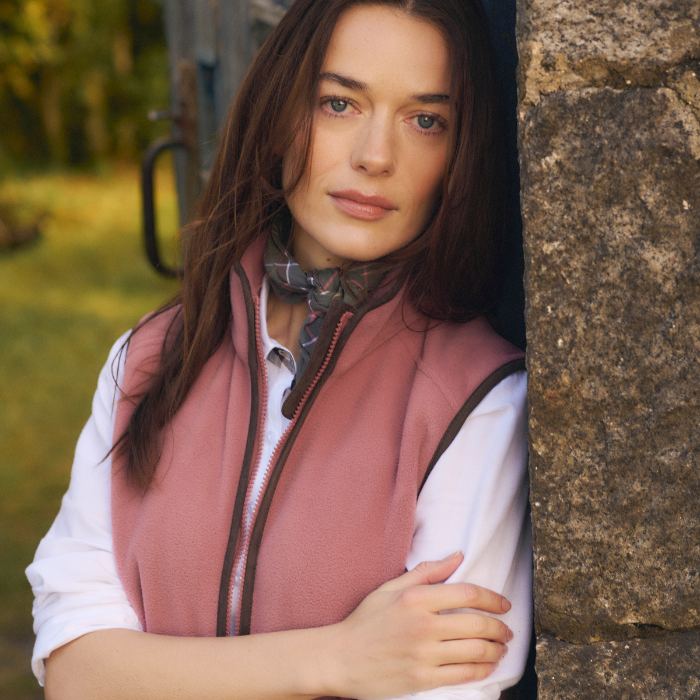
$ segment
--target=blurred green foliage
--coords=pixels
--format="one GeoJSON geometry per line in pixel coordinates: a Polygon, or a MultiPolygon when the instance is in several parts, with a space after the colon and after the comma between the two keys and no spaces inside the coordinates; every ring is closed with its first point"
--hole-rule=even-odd
{"type": "MultiPolygon", "coordinates": [[[[162,304],[176,290],[176,283],[158,276],[149,266],[142,250],[138,174],[136,166],[103,166],[99,174],[55,172],[27,177],[7,177],[0,187],[0,204],[12,208],[20,219],[42,213],[42,239],[31,246],[0,252],[0,699],[5,700],[37,700],[44,696],[29,668],[33,639],[31,613],[32,593],[23,572],[56,514],[68,483],[76,439],[89,415],[97,378],[112,343],[144,314],[162,304]]],[[[161,231],[175,232],[178,224],[172,169],[165,159],[157,173],[157,209],[161,231]]],[[[166,243],[162,249],[172,251],[175,245],[166,243]]]]}
{"type": "Polygon", "coordinates": [[[163,130],[147,120],[147,110],[168,108],[168,76],[161,0],[0,0],[0,171],[18,164],[84,164],[110,158],[131,159],[163,130]]]}

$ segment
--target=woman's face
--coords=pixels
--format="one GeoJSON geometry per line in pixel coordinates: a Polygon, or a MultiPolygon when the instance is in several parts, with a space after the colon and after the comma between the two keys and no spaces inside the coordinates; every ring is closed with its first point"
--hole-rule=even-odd
{"type": "MultiPolygon", "coordinates": [[[[303,269],[334,267],[346,261],[371,261],[407,245],[426,227],[438,199],[447,156],[451,59],[444,37],[434,26],[386,6],[357,6],[346,11],[337,23],[325,56],[313,122],[313,135],[309,160],[300,183],[286,199],[294,220],[293,253],[303,269]]],[[[298,154],[296,144],[284,155],[284,180],[288,183],[298,154]]]]}

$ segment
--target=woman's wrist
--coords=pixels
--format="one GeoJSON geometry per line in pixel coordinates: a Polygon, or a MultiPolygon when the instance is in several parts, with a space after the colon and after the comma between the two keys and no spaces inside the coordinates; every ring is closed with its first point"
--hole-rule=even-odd
{"type": "Polygon", "coordinates": [[[300,660],[297,664],[298,676],[293,681],[296,685],[295,694],[312,698],[331,696],[332,697],[349,697],[353,695],[347,679],[343,638],[343,625],[341,623],[322,627],[305,630],[306,639],[299,639],[298,652],[300,660]]]}

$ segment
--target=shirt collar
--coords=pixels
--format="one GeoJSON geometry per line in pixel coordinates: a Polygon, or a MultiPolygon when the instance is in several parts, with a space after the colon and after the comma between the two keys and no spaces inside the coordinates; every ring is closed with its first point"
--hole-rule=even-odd
{"type": "Polygon", "coordinates": [[[280,367],[285,367],[293,376],[296,372],[296,364],[292,353],[287,348],[276,341],[269,336],[267,326],[267,303],[270,287],[268,280],[264,278],[260,292],[260,330],[263,356],[269,361],[280,367]]]}

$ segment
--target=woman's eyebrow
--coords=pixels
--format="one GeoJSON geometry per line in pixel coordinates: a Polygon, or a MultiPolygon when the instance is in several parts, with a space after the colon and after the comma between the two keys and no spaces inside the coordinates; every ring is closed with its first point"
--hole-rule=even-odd
{"type": "MultiPolygon", "coordinates": [[[[358,80],[330,72],[324,72],[319,77],[320,82],[324,80],[336,83],[347,89],[364,92],[368,92],[368,85],[358,80]]],[[[409,99],[425,104],[449,104],[449,95],[440,93],[426,93],[424,94],[413,94],[409,99]]]]}
{"type": "Polygon", "coordinates": [[[424,104],[449,104],[450,99],[449,95],[445,94],[433,93],[428,93],[426,94],[415,94],[411,96],[412,100],[420,102],[424,104]]]}
{"type": "Polygon", "coordinates": [[[345,88],[364,92],[368,91],[368,87],[366,83],[334,73],[326,72],[319,75],[319,80],[325,80],[336,83],[345,88]]]}

